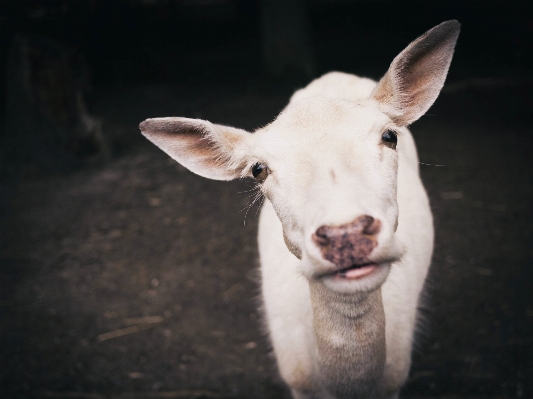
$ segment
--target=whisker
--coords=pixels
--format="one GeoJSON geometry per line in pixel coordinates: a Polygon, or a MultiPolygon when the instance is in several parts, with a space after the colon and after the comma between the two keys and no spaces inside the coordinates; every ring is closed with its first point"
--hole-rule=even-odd
{"type": "Polygon", "coordinates": [[[255,215],[256,217],[258,214],[258,213],[262,206],[264,202],[264,198],[266,197],[262,196],[261,201],[258,207],[257,208],[255,215]]]}
{"type": "Polygon", "coordinates": [[[246,222],[247,215],[249,211],[257,201],[263,197],[263,193],[260,191],[258,191],[253,199],[243,210],[246,209],[246,211],[244,221],[244,226],[246,222]]]}
{"type": "Polygon", "coordinates": [[[253,198],[245,207],[240,210],[240,212],[241,212],[246,209],[253,205],[253,204],[257,199],[258,195],[260,195],[260,193],[256,192],[246,196],[246,198],[253,198]]]}
{"type": "Polygon", "coordinates": [[[250,192],[257,190],[257,187],[254,187],[249,190],[241,191],[237,192],[238,194],[250,192]]]}

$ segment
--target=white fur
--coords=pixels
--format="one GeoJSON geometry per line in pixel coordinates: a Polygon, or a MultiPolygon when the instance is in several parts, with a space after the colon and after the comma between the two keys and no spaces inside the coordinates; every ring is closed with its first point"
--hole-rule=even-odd
{"type": "Polygon", "coordinates": [[[290,387],[295,398],[395,397],[408,376],[418,303],[430,262],[433,246],[433,224],[428,199],[419,176],[417,153],[413,138],[406,125],[418,119],[435,101],[446,76],[459,30],[457,21],[448,21],[434,28],[413,42],[395,58],[387,73],[378,84],[372,80],[338,72],[326,74],[295,93],[284,111],[270,124],[252,134],[237,129],[186,118],[159,118],[146,120],[140,127],[144,135],[174,158],[196,173],[209,178],[224,180],[252,174],[253,164],[267,165],[269,174],[257,184],[266,199],[261,211],[259,229],[259,246],[265,316],[281,376],[290,387]],[[376,245],[368,257],[369,261],[380,266],[364,278],[348,279],[339,277],[337,266],[326,260],[312,237],[320,226],[344,226],[364,215],[369,215],[381,222],[376,245]],[[397,148],[391,148],[381,138],[387,129],[398,133],[397,148]]]}
{"type": "MultiPolygon", "coordinates": [[[[432,218],[427,197],[418,173],[418,159],[414,141],[410,132],[404,128],[401,132],[397,149],[398,155],[398,190],[397,197],[399,212],[398,228],[395,235],[398,241],[402,243],[404,251],[400,260],[392,264],[391,271],[381,289],[386,319],[386,344],[387,350],[385,375],[395,380],[405,381],[408,375],[413,335],[416,321],[417,303],[429,267],[433,245],[433,229],[432,218]]],[[[281,375],[293,389],[301,391],[322,391],[314,385],[320,380],[316,366],[312,311],[308,285],[302,276],[305,272],[305,265],[288,251],[283,239],[282,225],[270,201],[265,201],[261,213],[259,231],[259,246],[261,262],[263,299],[269,328],[281,375]]],[[[308,86],[311,90],[307,92],[307,88],[297,91],[291,101],[305,98],[306,94],[317,95],[315,88],[327,82],[326,90],[329,96],[337,86],[345,93],[351,91],[355,98],[368,98],[376,83],[369,80],[335,72],[317,79],[308,86]]],[[[315,158],[320,161],[320,166],[338,163],[338,152],[327,153],[317,144],[315,158]]],[[[353,220],[352,214],[343,218],[339,215],[335,222],[339,223],[353,220]]],[[[367,203],[363,211],[356,210],[355,214],[364,213],[375,214],[367,203]]],[[[327,187],[320,187],[316,189],[331,196],[331,190],[327,187]]],[[[284,148],[269,150],[275,153],[285,153],[284,148]]],[[[338,207],[354,208],[344,203],[338,207]]],[[[300,198],[294,207],[301,207],[300,198]]],[[[290,154],[284,154],[282,158],[291,158],[290,154]]],[[[340,142],[340,147],[346,146],[346,142],[340,142]]],[[[306,140],[304,135],[300,140],[306,140]]],[[[346,176],[347,181],[352,177],[346,176]]]]}

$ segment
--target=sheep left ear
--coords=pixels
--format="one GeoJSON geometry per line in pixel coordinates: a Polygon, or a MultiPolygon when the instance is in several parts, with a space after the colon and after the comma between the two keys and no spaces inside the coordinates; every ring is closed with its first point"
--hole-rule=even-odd
{"type": "Polygon", "coordinates": [[[380,81],[370,97],[377,101],[380,108],[387,115],[399,126],[405,126],[415,121],[427,112],[438,96],[444,84],[453,55],[455,46],[460,30],[460,24],[455,19],[441,23],[415,40],[393,60],[387,72],[380,81]]]}
{"type": "Polygon", "coordinates": [[[139,127],[142,133],[151,141],[175,160],[194,173],[207,178],[218,180],[230,180],[240,177],[240,167],[242,167],[241,150],[249,133],[243,130],[227,126],[213,124],[205,120],[173,117],[148,119],[142,122],[139,127]]]}

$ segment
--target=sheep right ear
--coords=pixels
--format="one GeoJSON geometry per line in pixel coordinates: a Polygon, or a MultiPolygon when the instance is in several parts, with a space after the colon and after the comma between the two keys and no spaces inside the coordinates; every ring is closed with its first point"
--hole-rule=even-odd
{"type": "Polygon", "coordinates": [[[213,124],[204,120],[173,117],[148,119],[142,122],[139,127],[142,133],[151,141],[175,160],[193,172],[204,177],[217,180],[230,180],[241,177],[240,170],[244,162],[241,149],[249,133],[243,130],[226,126],[213,124]]]}
{"type": "Polygon", "coordinates": [[[387,115],[399,126],[405,126],[419,119],[431,106],[438,96],[443,86],[452,58],[455,46],[460,30],[460,24],[455,19],[441,23],[415,40],[394,59],[387,72],[379,82],[371,96],[377,101],[380,108],[387,115]]]}

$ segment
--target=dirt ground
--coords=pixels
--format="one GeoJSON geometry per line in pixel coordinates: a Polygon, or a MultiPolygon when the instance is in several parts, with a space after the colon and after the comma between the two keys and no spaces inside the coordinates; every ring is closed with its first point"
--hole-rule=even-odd
{"type": "MultiPolygon", "coordinates": [[[[286,103],[293,87],[250,81],[238,84],[178,87],[160,85],[114,87],[95,93],[92,112],[105,118],[105,128],[115,147],[115,157],[107,164],[89,165],[73,172],[39,176],[35,174],[2,183],[0,301],[1,398],[290,398],[288,391],[278,376],[258,309],[257,208],[241,211],[249,203],[247,182],[218,183],[191,174],[142,137],[137,124],[147,117],[178,115],[201,118],[249,129],[268,123],[286,103]]],[[[533,397],[533,260],[532,211],[533,188],[531,80],[463,80],[450,83],[429,113],[412,127],[419,149],[422,173],[435,215],[436,245],[423,313],[427,321],[418,337],[410,379],[401,395],[406,398],[490,398],[533,397]]]]}

